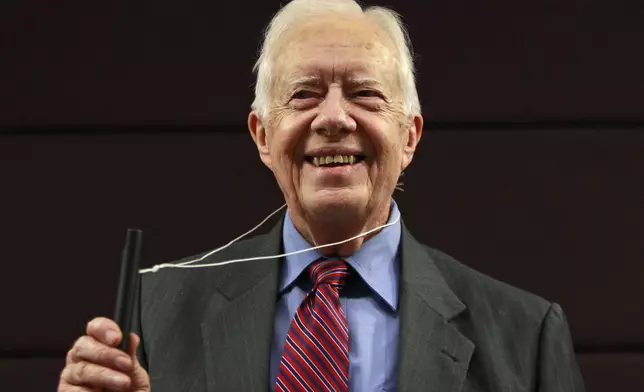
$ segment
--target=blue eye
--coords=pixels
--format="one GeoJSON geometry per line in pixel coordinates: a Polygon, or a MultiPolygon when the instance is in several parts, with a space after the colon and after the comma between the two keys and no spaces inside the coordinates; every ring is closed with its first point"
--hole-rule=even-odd
{"type": "Polygon", "coordinates": [[[297,91],[292,97],[292,99],[303,99],[314,98],[318,95],[316,93],[311,91],[305,90],[299,90],[301,91],[297,91]]]}
{"type": "Polygon", "coordinates": [[[374,90],[360,90],[356,92],[353,95],[357,97],[376,97],[380,98],[382,97],[380,93],[374,90]]]}

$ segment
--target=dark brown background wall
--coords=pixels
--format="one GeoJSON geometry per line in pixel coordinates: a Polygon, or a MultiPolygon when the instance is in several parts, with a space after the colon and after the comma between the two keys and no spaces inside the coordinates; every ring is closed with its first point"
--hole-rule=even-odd
{"type": "MultiPolygon", "coordinates": [[[[151,265],[213,248],[247,230],[282,203],[271,173],[260,164],[244,125],[252,94],[252,67],[261,30],[280,2],[152,1],[101,3],[73,0],[55,3],[32,0],[0,5],[0,237],[3,272],[0,276],[0,384],[3,391],[53,390],[67,350],[91,316],[112,315],[121,248],[127,226],[145,229],[144,265],[151,265]]],[[[427,125],[417,158],[404,177],[405,191],[395,196],[411,229],[423,241],[488,274],[562,304],[569,318],[579,359],[589,392],[644,389],[644,95],[643,6],[640,1],[534,2],[525,1],[451,2],[384,1],[401,13],[409,27],[419,63],[419,88],[427,125]]]]}

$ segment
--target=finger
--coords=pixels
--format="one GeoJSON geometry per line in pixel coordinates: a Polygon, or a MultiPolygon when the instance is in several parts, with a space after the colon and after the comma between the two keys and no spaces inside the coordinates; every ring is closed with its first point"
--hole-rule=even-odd
{"type": "Polygon", "coordinates": [[[64,382],[75,386],[89,388],[104,388],[119,391],[126,390],[129,388],[131,381],[127,375],[99,365],[87,362],[80,362],[65,366],[61,378],[64,382]]]}
{"type": "Polygon", "coordinates": [[[80,386],[71,385],[66,383],[62,383],[59,387],[57,391],[58,392],[104,392],[99,388],[91,388],[80,386]]]}
{"type": "Polygon", "coordinates": [[[130,374],[132,385],[136,387],[140,387],[142,391],[143,390],[149,391],[150,382],[148,373],[141,365],[138,360],[136,356],[136,352],[141,340],[135,333],[131,333],[131,343],[129,353],[133,361],[133,370],[130,374]]]}
{"type": "Polygon", "coordinates": [[[126,372],[132,371],[133,365],[133,359],[120,350],[106,345],[89,336],[84,336],[79,338],[71,350],[69,356],[69,363],[88,362],[96,364],[116,370],[126,372]]]}
{"type": "Polygon", "coordinates": [[[87,325],[86,331],[88,335],[93,337],[99,341],[115,348],[121,342],[122,336],[120,328],[113,320],[103,317],[99,317],[90,321],[87,325]]]}
{"type": "Polygon", "coordinates": [[[130,333],[131,342],[128,353],[132,359],[136,359],[136,354],[138,347],[140,343],[140,338],[134,333],[130,333]]]}

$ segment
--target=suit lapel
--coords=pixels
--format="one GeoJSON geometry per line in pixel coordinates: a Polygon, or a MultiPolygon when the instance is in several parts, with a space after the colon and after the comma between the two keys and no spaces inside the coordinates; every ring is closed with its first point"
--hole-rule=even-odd
{"type": "MultiPolygon", "coordinates": [[[[424,247],[416,241],[403,225],[401,242],[400,341],[398,375],[398,390],[402,392],[425,390],[445,392],[455,392],[461,390],[475,345],[450,324],[450,320],[467,309],[450,289],[424,247]]],[[[223,294],[224,300],[219,300],[205,316],[201,325],[204,350],[204,362],[209,391],[244,390],[266,390],[268,386],[271,345],[281,259],[272,259],[245,263],[235,264],[211,271],[219,275],[212,280],[220,293],[212,295],[219,297],[223,294]]],[[[255,249],[248,249],[246,257],[277,254],[281,252],[282,220],[255,249]]]]}
{"type": "MultiPolygon", "coordinates": [[[[273,331],[274,315],[278,287],[280,259],[270,259],[229,265],[224,269],[219,270],[220,275],[215,284],[219,292],[214,296],[216,305],[211,305],[201,325],[204,350],[204,362],[208,386],[208,391],[244,391],[267,390],[269,378],[270,351],[273,331]],[[221,293],[225,298],[222,302],[221,293]]],[[[279,254],[281,249],[281,239],[282,221],[266,236],[262,244],[254,249],[248,249],[242,257],[279,254]]]]}
{"type": "Polygon", "coordinates": [[[398,383],[400,392],[427,390],[445,392],[455,392],[460,390],[467,372],[474,345],[469,339],[463,336],[449,321],[467,309],[450,289],[439,270],[423,246],[419,244],[403,226],[402,234],[400,308],[400,339],[398,383]]]}

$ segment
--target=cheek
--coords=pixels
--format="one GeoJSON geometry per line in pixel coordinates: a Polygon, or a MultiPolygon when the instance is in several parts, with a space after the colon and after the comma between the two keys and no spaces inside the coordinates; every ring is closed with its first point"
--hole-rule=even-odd
{"type": "Polygon", "coordinates": [[[301,161],[298,157],[299,145],[300,144],[295,134],[284,129],[277,129],[273,134],[271,138],[267,138],[268,145],[272,163],[271,168],[281,185],[290,188],[299,175],[301,161]]]}
{"type": "Polygon", "coordinates": [[[301,164],[303,151],[308,137],[311,123],[315,116],[311,113],[293,113],[286,110],[280,110],[273,118],[271,122],[271,138],[269,146],[273,159],[277,159],[291,162],[301,164]]]}
{"type": "Polygon", "coordinates": [[[394,126],[385,131],[374,134],[371,138],[376,153],[375,166],[371,171],[372,180],[380,184],[395,184],[398,180],[400,174],[405,163],[404,148],[404,143],[403,136],[399,128],[394,126]]]}
{"type": "Polygon", "coordinates": [[[384,171],[391,166],[398,166],[401,159],[404,145],[402,134],[397,124],[387,119],[377,119],[365,124],[364,132],[366,140],[368,141],[375,157],[375,163],[380,166],[387,166],[379,168],[384,171]]]}

